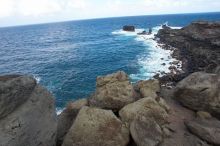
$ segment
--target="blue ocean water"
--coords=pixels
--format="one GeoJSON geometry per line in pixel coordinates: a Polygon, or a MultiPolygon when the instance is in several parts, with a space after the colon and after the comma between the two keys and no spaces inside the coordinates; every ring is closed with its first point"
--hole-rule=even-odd
{"type": "Polygon", "coordinates": [[[170,26],[182,27],[195,20],[220,20],[220,13],[201,13],[199,14],[165,15],[112,18],[86,20],[34,25],[14,27],[0,28],[0,74],[12,74],[16,73],[33,75],[38,79],[40,83],[46,87],[55,95],[57,107],[60,108],[64,107],[67,101],[89,96],[95,89],[96,76],[112,73],[119,70],[123,70],[128,73],[133,81],[150,78],[157,71],[167,70],[161,66],[160,58],[169,57],[169,52],[164,51],[157,48],[155,42],[151,41],[146,41],[145,38],[138,37],[135,34],[122,32],[121,29],[123,25],[134,25],[140,29],[154,28],[155,34],[161,24],[168,22],[170,26]]]}

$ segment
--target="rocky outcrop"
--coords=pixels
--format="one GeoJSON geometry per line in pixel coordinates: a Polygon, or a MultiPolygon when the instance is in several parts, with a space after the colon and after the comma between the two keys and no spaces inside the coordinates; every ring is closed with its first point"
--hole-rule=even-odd
{"type": "Polygon", "coordinates": [[[63,142],[63,140],[65,136],[69,130],[75,120],[76,117],[78,113],[81,108],[88,105],[88,100],[86,99],[81,99],[73,102],[69,102],[67,106],[64,110],[58,117],[57,135],[57,146],[61,145],[63,142]]]}
{"type": "Polygon", "coordinates": [[[186,122],[186,125],[189,130],[194,134],[204,140],[211,144],[216,145],[220,145],[220,121],[217,120],[213,118],[203,119],[197,118],[199,119],[193,120],[195,121],[190,121],[186,122]]]}
{"type": "MultiPolygon", "coordinates": [[[[165,44],[165,46],[170,46],[174,47],[178,49],[175,54],[177,54],[173,57],[179,58],[178,59],[183,61],[183,68],[186,73],[183,77],[188,75],[188,73],[190,73],[200,71],[204,71],[213,73],[216,68],[216,67],[220,65],[220,49],[219,51],[220,43],[220,22],[219,22],[196,21],[187,26],[182,28],[183,29],[175,29],[165,28],[160,30],[157,35],[160,41],[158,42],[165,44]]],[[[170,47],[166,47],[164,48],[168,48],[170,47]]]]}
{"type": "Polygon", "coordinates": [[[202,111],[207,111],[215,115],[220,117],[220,106],[219,108],[220,102],[220,91],[219,93],[220,85],[220,76],[216,74],[210,74],[201,72],[197,72],[192,74],[177,84],[175,93],[175,97],[180,103],[189,108],[193,110],[202,111]]]}
{"type": "Polygon", "coordinates": [[[141,99],[133,103],[129,104],[123,108],[119,111],[119,114],[122,120],[123,121],[129,124],[133,121],[133,120],[138,119],[142,117],[146,117],[151,118],[155,121],[160,125],[162,125],[166,123],[167,121],[168,114],[165,108],[159,104],[156,100],[150,97],[146,97],[146,98],[141,99]]]}
{"type": "Polygon", "coordinates": [[[123,26],[123,30],[126,31],[134,32],[135,30],[135,26],[125,25],[127,26],[123,26]]]}
{"type": "Polygon", "coordinates": [[[125,146],[128,144],[129,140],[129,132],[128,130],[122,122],[116,117],[112,111],[95,108],[87,107],[83,107],[80,111],[74,123],[65,138],[64,142],[62,146],[125,146]]]}
{"type": "Polygon", "coordinates": [[[31,77],[15,75],[11,76],[4,76],[0,77],[0,111],[1,115],[0,120],[0,145],[3,146],[55,146],[56,138],[56,131],[57,125],[55,109],[55,104],[53,96],[45,89],[39,85],[37,85],[35,80],[31,77]]]}
{"type": "Polygon", "coordinates": [[[102,108],[115,110],[119,110],[126,105],[135,101],[135,98],[136,94],[131,83],[130,82],[127,74],[122,71],[119,71],[119,72],[109,75],[97,78],[96,89],[95,93],[94,94],[89,100],[89,102],[90,106],[94,106],[102,108]]]}
{"type": "Polygon", "coordinates": [[[143,81],[138,81],[134,87],[137,92],[140,92],[141,96],[141,97],[145,98],[143,97],[151,97],[155,98],[157,97],[157,93],[160,92],[160,84],[158,80],[147,80],[143,81]]]}

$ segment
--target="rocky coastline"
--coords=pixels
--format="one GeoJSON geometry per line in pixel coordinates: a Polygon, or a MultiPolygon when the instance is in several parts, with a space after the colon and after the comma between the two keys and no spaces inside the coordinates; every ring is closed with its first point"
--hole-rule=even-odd
{"type": "MultiPolygon", "coordinates": [[[[55,112],[55,97],[35,81],[34,77],[19,75],[12,75],[0,76],[0,146],[216,146],[220,145],[220,74],[219,70],[220,62],[220,23],[199,21],[191,24],[181,29],[173,29],[165,27],[159,31],[156,37],[161,46],[165,49],[173,49],[173,56],[183,62],[183,72],[171,73],[160,78],[140,81],[134,84],[131,83],[128,76],[125,72],[121,71],[108,75],[97,77],[95,92],[90,97],[75,101],[69,102],[63,112],[57,116],[55,112]],[[172,83],[173,88],[168,88],[162,85],[172,83]]],[[[175,67],[170,69],[175,71],[175,67]]]]}

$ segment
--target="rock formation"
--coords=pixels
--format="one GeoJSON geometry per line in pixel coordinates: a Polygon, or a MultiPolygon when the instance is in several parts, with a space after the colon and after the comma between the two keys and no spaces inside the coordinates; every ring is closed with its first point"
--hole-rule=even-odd
{"type": "Polygon", "coordinates": [[[0,145],[3,146],[55,146],[57,129],[57,123],[56,118],[54,97],[45,89],[39,85],[37,85],[35,80],[31,77],[15,75],[10,76],[1,76],[0,79],[0,141],[0,145]]]}
{"type": "Polygon", "coordinates": [[[135,27],[134,26],[126,25],[127,26],[123,26],[123,30],[126,31],[134,32],[135,31],[135,27]]]}

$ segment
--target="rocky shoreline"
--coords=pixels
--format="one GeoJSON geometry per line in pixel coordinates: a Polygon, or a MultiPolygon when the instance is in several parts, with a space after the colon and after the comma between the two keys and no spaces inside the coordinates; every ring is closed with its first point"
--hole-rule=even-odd
{"type": "MultiPolygon", "coordinates": [[[[175,57],[183,62],[183,72],[168,74],[162,78],[140,81],[132,85],[126,72],[120,71],[109,75],[97,77],[95,92],[88,98],[75,101],[69,102],[63,112],[58,117],[55,112],[55,98],[44,88],[39,85],[33,77],[18,75],[14,75],[0,76],[0,146],[215,146],[220,145],[220,92],[219,55],[220,36],[219,30],[220,23],[214,22],[194,22],[188,26],[178,30],[166,27],[159,31],[156,37],[161,45],[166,49],[174,49],[173,57],[175,57]],[[173,88],[168,88],[163,84],[172,84],[173,88]]],[[[175,71],[175,67],[170,69],[175,71]]]]}

